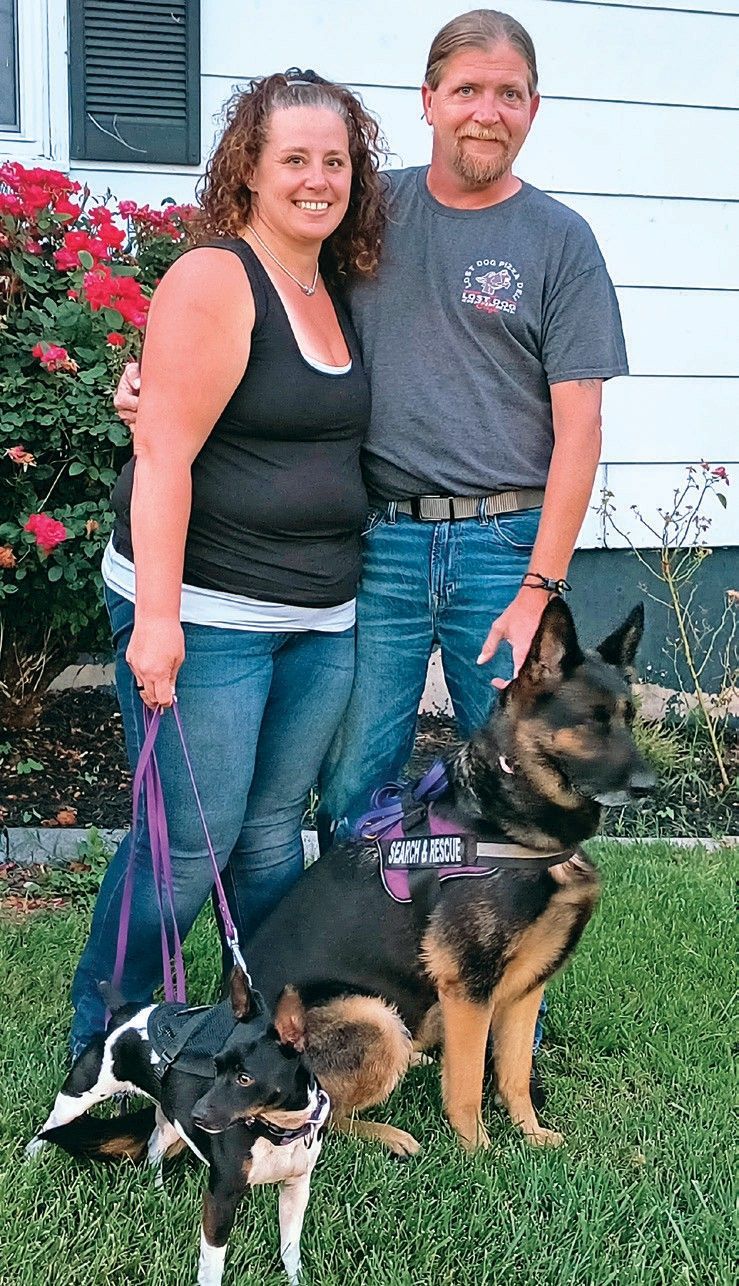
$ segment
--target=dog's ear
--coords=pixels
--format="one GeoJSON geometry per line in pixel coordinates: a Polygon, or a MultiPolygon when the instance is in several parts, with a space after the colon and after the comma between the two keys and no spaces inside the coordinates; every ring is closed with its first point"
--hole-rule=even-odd
{"type": "Polygon", "coordinates": [[[597,647],[597,651],[604,661],[623,670],[627,670],[632,666],[644,629],[644,606],[640,602],[632,611],[620,627],[612,633],[597,647]]]}
{"type": "Polygon", "coordinates": [[[303,1052],[305,1048],[306,1024],[305,1010],[300,997],[293,987],[288,985],[283,990],[278,1000],[274,1016],[274,1024],[282,1044],[290,1045],[299,1052],[303,1052]]]}
{"type": "Polygon", "coordinates": [[[516,685],[549,688],[566,676],[584,658],[578,643],[574,621],[571,612],[562,598],[556,595],[547,603],[525,660],[517,676],[516,685]]]}
{"type": "Polygon", "coordinates": [[[246,975],[239,966],[235,966],[230,977],[230,999],[234,1015],[238,1021],[246,1021],[255,1016],[259,1009],[256,993],[252,989],[246,975]]]}

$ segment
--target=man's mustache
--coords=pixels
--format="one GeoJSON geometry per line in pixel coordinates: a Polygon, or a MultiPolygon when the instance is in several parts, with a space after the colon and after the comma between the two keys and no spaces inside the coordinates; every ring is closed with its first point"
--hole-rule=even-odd
{"type": "Polygon", "coordinates": [[[457,135],[458,139],[468,138],[477,139],[484,141],[496,141],[502,144],[506,144],[508,140],[507,136],[501,135],[498,131],[482,130],[482,129],[475,131],[471,130],[467,127],[457,135]]]}

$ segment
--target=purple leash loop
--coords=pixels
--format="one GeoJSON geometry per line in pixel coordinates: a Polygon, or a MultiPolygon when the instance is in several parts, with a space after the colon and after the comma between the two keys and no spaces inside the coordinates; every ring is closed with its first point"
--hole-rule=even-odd
{"type": "MultiPolygon", "coordinates": [[[[164,990],[166,1001],[186,1002],[185,974],[181,939],[177,925],[174,902],[174,887],[164,799],[155,751],[155,743],[163,713],[162,706],[153,711],[145,706],[143,713],[145,736],[134,774],[132,823],[129,856],[120,910],[116,954],[112,980],[114,988],[120,988],[125,959],[132,906],[136,847],[139,830],[140,803],[144,801],[151,851],[154,883],[160,921],[164,990]],[[172,946],[167,931],[164,897],[165,891],[172,922],[172,946]],[[172,973],[172,959],[174,963],[174,979],[172,973]]],[[[226,938],[235,962],[244,972],[251,986],[251,979],[240,949],[237,930],[230,913],[185,740],[180,716],[175,697],[172,709],[186,765],[212,866],[213,880],[226,938]]]]}
{"type": "MultiPolygon", "coordinates": [[[[358,819],[353,829],[354,838],[372,841],[380,839],[402,820],[404,812],[403,797],[404,787],[397,783],[388,783],[372,793],[372,808],[358,819]]],[[[446,766],[442,760],[437,760],[418,782],[412,787],[411,794],[414,801],[430,803],[441,795],[449,785],[446,766]]]]}

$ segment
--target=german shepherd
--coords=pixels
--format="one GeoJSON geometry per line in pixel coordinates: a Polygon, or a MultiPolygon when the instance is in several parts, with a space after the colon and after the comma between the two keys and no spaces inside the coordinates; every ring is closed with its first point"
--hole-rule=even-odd
{"type": "Polygon", "coordinates": [[[73,1064],[44,1126],[25,1149],[30,1158],[51,1142],[76,1156],[108,1161],[146,1158],[156,1169],[159,1187],[163,1160],[188,1147],[209,1166],[208,1190],[205,1194],[197,1281],[200,1286],[221,1286],[228,1237],[241,1199],[248,1187],[266,1183],[280,1183],[279,1212],[281,1257],[291,1286],[296,1286],[301,1272],[300,1242],[312,1171],[320,1155],[328,1104],[303,1053],[305,1016],[298,996],[286,987],[277,1001],[273,1020],[242,971],[236,968],[231,976],[229,1001],[196,1010],[183,1005],[124,1005],[113,1014],[106,1034],[96,1037],[73,1064]],[[106,1120],[89,1115],[89,1109],[122,1092],[144,1095],[156,1105],[106,1120]],[[186,1031],[194,1033],[172,1060],[159,1054],[158,1034],[186,1031]],[[218,1048],[212,1058],[208,1036],[215,1031],[218,1048]]]}
{"type": "Polygon", "coordinates": [[[419,1149],[415,1139],[393,1127],[355,1119],[355,1113],[383,1100],[414,1061],[407,1032],[411,1031],[416,1054],[442,1040],[442,1089],[446,1115],[465,1148],[490,1145],[480,1114],[487,1040],[492,1037],[498,1093],[511,1118],[532,1144],[559,1144],[562,1136],[540,1125],[529,1097],[533,1035],[545,984],[570,957],[600,896],[597,871],[577,846],[597,831],[602,804],[623,804],[650,794],[656,781],[632,739],[633,708],[627,676],[644,628],[641,605],[593,653],[581,651],[570,611],[559,596],[549,602],[519,675],[503,692],[487,724],[446,761],[448,785],[432,806],[436,818],[470,835],[522,845],[529,861],[488,871],[484,878],[449,878],[409,904],[393,901],[379,877],[377,844],[356,842],[338,846],[308,869],[247,945],[249,965],[269,1004],[275,1002],[287,978],[295,986],[306,1009],[306,1052],[321,1084],[331,1096],[334,1126],[381,1141],[401,1157],[419,1149]],[[560,855],[547,869],[541,857],[549,853],[560,855]]]}

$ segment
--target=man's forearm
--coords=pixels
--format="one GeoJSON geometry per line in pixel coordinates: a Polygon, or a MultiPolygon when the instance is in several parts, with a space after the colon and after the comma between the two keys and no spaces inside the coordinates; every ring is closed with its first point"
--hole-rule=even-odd
{"type": "Polygon", "coordinates": [[[572,555],[590,500],[600,455],[600,434],[591,427],[585,430],[569,432],[555,444],[548,476],[540,524],[530,563],[531,570],[556,579],[566,577],[572,555]]]}

